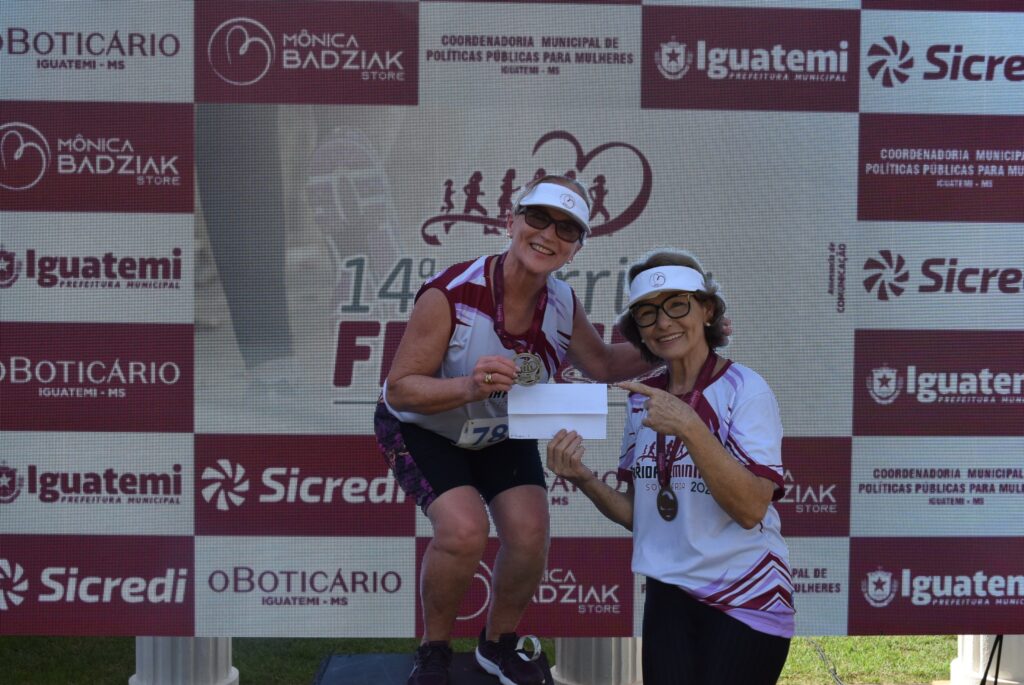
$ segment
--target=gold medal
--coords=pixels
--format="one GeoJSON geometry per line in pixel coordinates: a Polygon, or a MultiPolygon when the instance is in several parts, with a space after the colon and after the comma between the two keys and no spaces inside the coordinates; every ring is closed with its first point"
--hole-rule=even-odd
{"type": "Polygon", "coordinates": [[[668,487],[663,486],[659,491],[656,500],[656,504],[659,515],[666,521],[672,521],[676,516],[678,512],[678,499],[672,490],[668,487]]]}
{"type": "Polygon", "coordinates": [[[521,385],[526,386],[530,386],[538,383],[541,379],[544,369],[542,361],[536,354],[526,352],[515,355],[514,362],[517,369],[516,382],[521,385]]]}

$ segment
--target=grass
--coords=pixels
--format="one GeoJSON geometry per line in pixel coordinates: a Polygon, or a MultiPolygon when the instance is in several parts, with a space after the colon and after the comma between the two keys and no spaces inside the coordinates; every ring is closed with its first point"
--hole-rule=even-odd
{"type": "MultiPolygon", "coordinates": [[[[956,636],[886,636],[882,637],[828,637],[795,639],[780,683],[784,685],[825,685],[834,682],[827,667],[815,649],[815,643],[821,646],[842,681],[848,685],[858,684],[915,685],[949,678],[949,663],[956,655],[956,636]]],[[[0,636],[0,681],[16,685],[124,685],[135,670],[133,638],[96,638],[16,637],[0,636]]],[[[366,639],[275,639],[235,638],[233,642],[233,661],[245,685],[309,685],[322,659],[332,653],[375,653],[412,652],[416,640],[366,639]]],[[[470,651],[474,645],[473,639],[455,640],[456,651],[470,651]]],[[[544,649],[553,660],[554,654],[553,642],[544,640],[544,649]]]]}

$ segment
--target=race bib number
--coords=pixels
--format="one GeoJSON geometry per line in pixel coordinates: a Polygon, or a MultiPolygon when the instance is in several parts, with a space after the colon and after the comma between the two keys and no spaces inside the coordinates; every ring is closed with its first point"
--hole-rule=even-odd
{"type": "Polygon", "coordinates": [[[477,450],[482,449],[498,443],[508,438],[508,428],[507,417],[475,419],[467,420],[462,427],[459,439],[455,445],[466,449],[477,450]]]}

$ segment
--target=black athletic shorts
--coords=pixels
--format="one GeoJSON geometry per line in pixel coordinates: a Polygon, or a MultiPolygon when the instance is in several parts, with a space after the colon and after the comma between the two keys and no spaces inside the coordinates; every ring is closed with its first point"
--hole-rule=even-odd
{"type": "Polygon", "coordinates": [[[449,439],[417,425],[399,421],[380,401],[375,411],[375,433],[379,447],[400,486],[425,511],[435,499],[447,490],[466,485],[474,486],[488,503],[501,492],[516,486],[529,484],[547,487],[536,440],[508,439],[482,450],[469,450],[455,446],[449,439]]]}

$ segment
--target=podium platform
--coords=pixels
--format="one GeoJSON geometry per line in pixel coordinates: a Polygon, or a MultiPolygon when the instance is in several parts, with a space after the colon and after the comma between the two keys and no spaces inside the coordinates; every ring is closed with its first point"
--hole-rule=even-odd
{"type": "MultiPolygon", "coordinates": [[[[355,655],[333,654],[325,657],[311,685],[405,685],[412,667],[413,658],[410,654],[359,654],[355,655]]],[[[472,652],[454,653],[450,674],[450,685],[494,685],[499,683],[498,679],[480,668],[472,652]]],[[[547,685],[554,685],[546,655],[542,654],[537,660],[545,674],[547,685]]]]}

